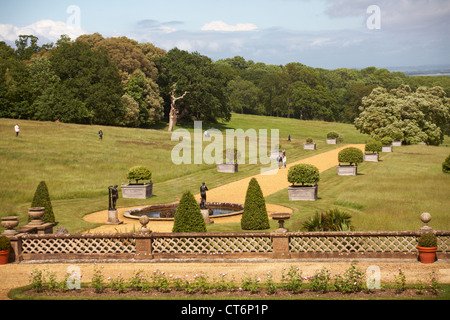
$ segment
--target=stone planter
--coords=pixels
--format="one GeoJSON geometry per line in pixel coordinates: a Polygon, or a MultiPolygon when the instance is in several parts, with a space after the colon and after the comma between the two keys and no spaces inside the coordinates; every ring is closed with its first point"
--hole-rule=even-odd
{"type": "Polygon", "coordinates": [[[313,186],[291,186],[288,188],[289,198],[290,201],[313,201],[317,200],[318,196],[318,186],[317,184],[313,186]]]}
{"type": "Polygon", "coordinates": [[[337,172],[339,176],[356,176],[357,174],[357,166],[353,165],[338,165],[337,168],[337,172]]]}
{"type": "Polygon", "coordinates": [[[392,145],[390,146],[383,146],[382,148],[382,152],[384,152],[388,153],[393,151],[392,145]]]}
{"type": "Polygon", "coordinates": [[[238,163],[224,163],[220,164],[217,164],[217,170],[218,172],[227,173],[233,173],[238,172],[238,163]]]}
{"type": "Polygon", "coordinates": [[[137,199],[146,199],[151,197],[152,195],[153,187],[153,183],[145,183],[143,184],[132,184],[122,185],[121,187],[122,193],[122,197],[124,198],[137,199]]]}
{"type": "Polygon", "coordinates": [[[365,153],[364,156],[364,161],[369,162],[379,162],[379,154],[377,153],[365,153]]]}
{"type": "Polygon", "coordinates": [[[403,146],[402,145],[402,141],[393,141],[392,144],[392,146],[397,147],[403,146]]]}
{"type": "Polygon", "coordinates": [[[303,149],[306,150],[316,150],[316,143],[304,143],[303,145],[303,149]]]}
{"type": "Polygon", "coordinates": [[[329,139],[327,138],[326,140],[327,144],[337,144],[337,138],[335,139],[329,139]]]}

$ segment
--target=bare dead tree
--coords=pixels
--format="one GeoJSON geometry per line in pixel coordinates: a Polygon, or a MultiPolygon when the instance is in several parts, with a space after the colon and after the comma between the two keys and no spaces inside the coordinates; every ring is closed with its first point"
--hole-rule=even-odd
{"type": "Polygon", "coordinates": [[[173,89],[170,94],[171,98],[171,106],[169,116],[169,127],[168,132],[172,132],[174,127],[176,126],[179,119],[183,117],[186,113],[187,111],[187,107],[180,111],[180,107],[176,105],[176,101],[183,99],[190,92],[186,91],[185,91],[183,95],[178,97],[175,96],[175,93],[177,84],[175,82],[172,87],[173,89]]]}

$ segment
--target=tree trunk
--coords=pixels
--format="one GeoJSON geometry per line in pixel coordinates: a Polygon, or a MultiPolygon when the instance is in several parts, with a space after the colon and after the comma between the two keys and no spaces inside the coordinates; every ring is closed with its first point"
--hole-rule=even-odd
{"type": "Polygon", "coordinates": [[[178,108],[175,103],[179,100],[183,99],[189,92],[185,91],[183,95],[179,97],[175,97],[176,86],[176,82],[173,86],[173,89],[171,93],[171,107],[169,115],[169,127],[167,131],[172,132],[174,127],[176,126],[179,119],[186,113],[187,109],[186,107],[180,115],[180,113],[178,108]]]}

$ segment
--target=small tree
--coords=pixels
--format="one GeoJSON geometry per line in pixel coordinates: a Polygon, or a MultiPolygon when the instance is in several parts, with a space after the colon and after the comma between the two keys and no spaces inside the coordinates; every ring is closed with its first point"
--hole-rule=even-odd
{"type": "Polygon", "coordinates": [[[343,162],[344,163],[348,163],[351,165],[356,165],[364,161],[364,157],[363,152],[359,149],[354,147],[350,147],[344,149],[340,151],[338,155],[338,159],[339,163],[343,162]]]}
{"type": "Polygon", "coordinates": [[[206,224],[201,213],[200,208],[197,202],[191,192],[186,191],[183,195],[178,205],[176,210],[174,219],[173,232],[206,232],[206,224]]]}
{"type": "Polygon", "coordinates": [[[151,181],[152,175],[152,174],[151,170],[145,167],[141,166],[137,166],[132,168],[128,171],[127,178],[129,180],[135,180],[137,185],[138,184],[140,180],[147,180],[151,181]]]}
{"type": "MultiPolygon", "coordinates": [[[[52,206],[48,189],[46,184],[45,181],[41,181],[38,186],[35,192],[31,205],[31,207],[44,207],[45,209],[43,217],[42,215],[42,220],[48,223],[55,223],[55,218],[52,206]]],[[[29,221],[31,221],[31,219],[29,216],[29,221]]]]}
{"type": "Polygon", "coordinates": [[[314,142],[313,138],[309,137],[307,138],[306,139],[306,143],[310,144],[314,142]]]}
{"type": "Polygon", "coordinates": [[[303,187],[305,184],[309,185],[313,185],[319,182],[320,178],[319,169],[313,165],[307,164],[299,164],[290,168],[288,172],[288,181],[294,185],[299,185],[300,183],[303,187]]]}
{"type": "Polygon", "coordinates": [[[442,166],[442,171],[445,173],[450,173],[450,157],[449,155],[443,163],[442,166]]]}
{"type": "Polygon", "coordinates": [[[380,153],[382,150],[382,143],[379,141],[369,141],[365,146],[365,151],[368,153],[380,153]]]}
{"type": "Polygon", "coordinates": [[[245,202],[244,207],[244,211],[242,215],[241,222],[241,228],[244,230],[262,230],[270,228],[266,205],[264,197],[258,181],[253,177],[250,182],[247,190],[245,202]]]}

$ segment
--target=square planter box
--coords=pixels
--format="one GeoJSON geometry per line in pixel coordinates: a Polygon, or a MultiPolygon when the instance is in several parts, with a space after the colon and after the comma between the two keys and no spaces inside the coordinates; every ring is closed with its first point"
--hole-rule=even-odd
{"type": "Polygon", "coordinates": [[[364,156],[364,161],[371,162],[379,162],[379,154],[377,153],[365,153],[364,156]]]}
{"type": "Polygon", "coordinates": [[[393,150],[392,145],[390,146],[382,146],[382,152],[392,152],[393,150]]]}
{"type": "Polygon", "coordinates": [[[327,144],[337,144],[337,139],[326,139],[327,144]]]}
{"type": "Polygon", "coordinates": [[[153,183],[147,183],[143,184],[132,184],[122,185],[121,187],[122,193],[122,197],[124,198],[137,199],[146,199],[151,197],[152,195],[153,183]]]}
{"type": "Polygon", "coordinates": [[[356,176],[357,174],[357,166],[351,165],[338,165],[337,167],[337,171],[338,175],[343,176],[356,176]]]}
{"type": "Polygon", "coordinates": [[[218,172],[227,173],[233,173],[238,172],[238,163],[224,163],[220,164],[217,164],[217,170],[218,172]]]}
{"type": "Polygon", "coordinates": [[[395,141],[393,142],[392,143],[393,148],[394,147],[398,147],[402,146],[402,141],[395,141]]]}
{"type": "Polygon", "coordinates": [[[303,145],[303,149],[306,150],[316,150],[316,143],[304,143],[303,145]]]}
{"type": "Polygon", "coordinates": [[[290,201],[313,201],[317,200],[318,196],[317,197],[318,191],[318,186],[317,184],[313,186],[292,186],[288,188],[289,198],[290,201]]]}

